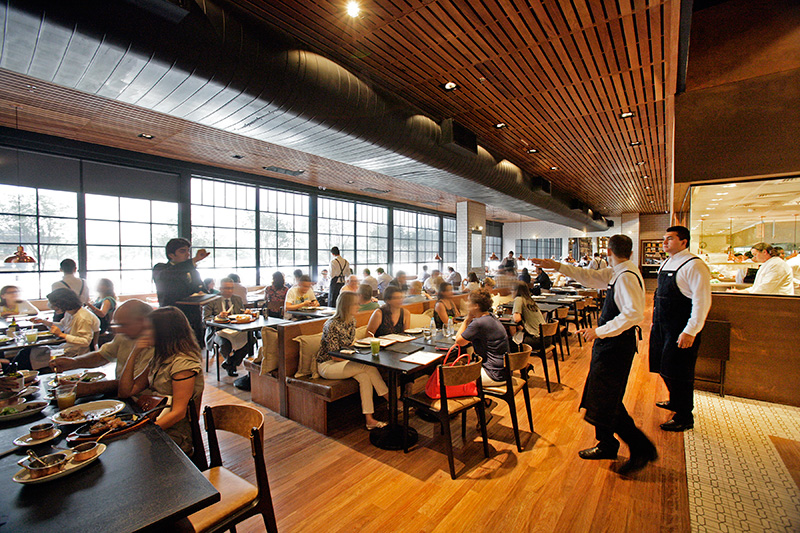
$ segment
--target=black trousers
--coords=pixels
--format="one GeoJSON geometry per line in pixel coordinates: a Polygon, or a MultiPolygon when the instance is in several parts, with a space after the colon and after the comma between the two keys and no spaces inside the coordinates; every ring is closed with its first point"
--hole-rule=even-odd
{"type": "Polygon", "coordinates": [[[638,454],[643,453],[653,445],[647,437],[635,424],[633,420],[628,413],[624,405],[621,402],[618,407],[613,426],[595,425],[595,432],[599,447],[604,450],[611,451],[618,451],[620,444],[618,440],[614,437],[615,432],[628,446],[632,456],[638,454]]]}
{"type": "Polygon", "coordinates": [[[231,342],[227,339],[221,337],[217,337],[220,347],[220,351],[226,362],[230,366],[235,368],[239,366],[250,350],[250,342],[238,350],[233,351],[231,342]]]}
{"type": "Polygon", "coordinates": [[[664,377],[663,378],[669,392],[669,399],[670,407],[675,413],[674,419],[679,422],[693,422],[693,402],[694,380],[676,380],[664,377]]]}
{"type": "Polygon", "coordinates": [[[338,298],[339,294],[341,290],[345,283],[339,283],[331,282],[329,288],[328,307],[336,307],[336,302],[338,298]]]}

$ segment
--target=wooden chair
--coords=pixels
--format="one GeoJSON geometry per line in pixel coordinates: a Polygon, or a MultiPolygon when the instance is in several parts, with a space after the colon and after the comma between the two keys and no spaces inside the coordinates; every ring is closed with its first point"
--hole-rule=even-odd
{"type": "Polygon", "coordinates": [[[530,359],[532,347],[527,344],[522,344],[520,352],[509,353],[505,354],[505,365],[503,371],[505,375],[506,385],[484,387],[484,394],[493,397],[504,400],[508,405],[518,451],[522,453],[522,448],[519,433],[519,426],[516,408],[515,397],[520,390],[523,392],[531,433],[533,433],[533,426],[529,391],[527,386],[528,376],[528,370],[531,366],[530,359]],[[520,371],[521,378],[514,376],[515,371],[520,371]]]}
{"type": "Polygon", "coordinates": [[[187,517],[176,524],[178,531],[206,532],[235,531],[235,525],[252,516],[261,515],[267,531],[274,533],[278,531],[264,460],[263,445],[264,418],[261,412],[254,408],[244,405],[220,405],[215,407],[206,406],[204,416],[210,455],[210,468],[202,473],[221,494],[221,500],[187,517]],[[216,430],[227,431],[249,439],[256,473],[256,482],[255,486],[223,467],[216,430]]]}
{"type": "Polygon", "coordinates": [[[424,392],[403,397],[404,423],[404,451],[408,453],[408,446],[407,437],[408,431],[409,409],[412,405],[426,412],[436,419],[441,426],[445,440],[451,478],[456,479],[450,427],[450,417],[462,412],[462,439],[466,440],[466,414],[469,409],[474,408],[478,411],[479,423],[483,441],[484,454],[488,459],[489,453],[483,390],[481,384],[481,358],[476,356],[473,361],[466,365],[460,366],[438,366],[439,384],[441,399],[433,400],[424,392]],[[446,387],[466,384],[472,382],[476,382],[479,396],[473,396],[448,398],[446,387]]]}
{"type": "Polygon", "coordinates": [[[557,334],[559,335],[559,322],[548,322],[550,323],[540,324],[539,346],[537,351],[534,355],[540,358],[544,369],[545,379],[548,392],[549,394],[551,391],[547,361],[547,354],[551,351],[559,384],[561,384],[560,377],[560,372],[555,342],[557,334]]]}
{"type": "Polygon", "coordinates": [[[216,366],[216,373],[217,381],[220,381],[220,356],[221,358],[220,346],[212,340],[208,341],[206,345],[205,372],[208,373],[209,369],[209,362],[212,357],[214,358],[216,366]]]}
{"type": "Polygon", "coordinates": [[[568,334],[569,334],[569,325],[567,320],[569,309],[565,307],[558,307],[556,310],[556,316],[558,324],[558,340],[562,362],[564,359],[564,343],[566,346],[567,354],[571,356],[568,334]],[[562,338],[564,342],[562,345],[562,338]]]}
{"type": "MultiPolygon", "coordinates": [[[[566,320],[567,324],[574,323],[577,330],[588,326],[585,313],[585,301],[581,300],[576,300],[573,304],[571,313],[568,313],[566,320]]],[[[578,334],[579,346],[582,346],[582,337],[578,334]]]]}

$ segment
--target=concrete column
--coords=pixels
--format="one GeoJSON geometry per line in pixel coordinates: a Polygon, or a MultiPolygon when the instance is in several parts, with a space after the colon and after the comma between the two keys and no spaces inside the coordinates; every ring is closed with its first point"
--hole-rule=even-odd
{"type": "Polygon", "coordinates": [[[640,220],[639,213],[622,213],[621,218],[621,229],[619,233],[629,236],[633,242],[633,248],[632,261],[637,265],[639,264],[640,246],[640,220]]]}
{"type": "Polygon", "coordinates": [[[471,271],[477,272],[479,276],[483,275],[486,256],[486,205],[472,201],[458,202],[456,211],[457,219],[457,260],[456,269],[464,278],[471,271]],[[473,231],[480,227],[481,240],[480,261],[475,264],[472,259],[473,246],[472,239],[473,231]]]}

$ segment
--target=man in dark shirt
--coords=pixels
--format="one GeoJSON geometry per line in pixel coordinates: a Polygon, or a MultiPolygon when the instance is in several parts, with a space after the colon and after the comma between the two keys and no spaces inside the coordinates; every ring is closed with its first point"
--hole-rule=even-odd
{"type": "Polygon", "coordinates": [[[550,278],[546,272],[542,269],[540,267],[536,267],[536,272],[537,276],[536,277],[535,282],[538,283],[540,288],[545,290],[549,290],[552,286],[552,282],[550,278]]]}
{"type": "Polygon", "coordinates": [[[205,285],[196,267],[197,263],[211,254],[204,249],[198,250],[195,256],[191,258],[191,243],[187,239],[176,238],[170,240],[165,247],[168,262],[156,264],[153,268],[153,279],[156,285],[157,295],[160,307],[175,306],[182,310],[195,332],[199,345],[204,346],[201,308],[197,305],[178,305],[177,302],[186,298],[197,292],[205,292],[205,285]]]}

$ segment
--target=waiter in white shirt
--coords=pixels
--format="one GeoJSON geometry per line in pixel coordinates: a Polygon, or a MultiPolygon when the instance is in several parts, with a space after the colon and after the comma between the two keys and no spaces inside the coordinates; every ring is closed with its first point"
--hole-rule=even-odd
{"type": "Polygon", "coordinates": [[[603,269],[608,267],[607,262],[604,260],[599,252],[595,252],[592,260],[589,265],[589,268],[593,270],[598,270],[603,269]]]}
{"type": "Polygon", "coordinates": [[[624,235],[614,235],[608,241],[608,257],[612,267],[600,270],[591,270],[546,259],[533,259],[535,265],[556,270],[588,287],[607,288],[607,294],[597,327],[577,331],[588,341],[594,341],[591,363],[580,406],[585,409],[585,420],[594,426],[598,442],[594,447],[580,451],[579,456],[586,460],[616,459],[620,443],[614,436],[615,432],[630,448],[630,459],[617,470],[620,475],[632,474],[658,458],[656,448],[644,433],[637,427],[624,406],[623,399],[634,356],[637,351],[637,335],[638,325],[644,318],[645,296],[644,283],[636,265],[630,261],[633,244],[630,238],[624,235]]]}
{"type": "Polygon", "coordinates": [[[663,249],[669,256],[659,269],[658,284],[654,298],[653,322],[651,328],[649,352],[650,358],[650,371],[660,374],[669,392],[669,400],[657,402],[656,406],[675,412],[673,418],[659,427],[666,431],[684,431],[693,428],[693,393],[695,366],[700,342],[700,335],[711,305],[711,278],[709,269],[705,262],[688,251],[690,236],[689,230],[683,226],[672,226],[667,229],[662,243],[663,249]]]}
{"type": "Polygon", "coordinates": [[[762,294],[795,295],[792,269],[779,255],[778,251],[770,244],[761,242],[754,245],[751,250],[754,262],[763,263],[759,268],[752,286],[745,289],[729,289],[728,292],[762,294]]]}
{"type": "Polygon", "coordinates": [[[330,263],[330,278],[328,306],[335,307],[338,296],[348,277],[353,274],[349,262],[340,255],[340,251],[338,247],[334,246],[330,249],[333,257],[330,263]]]}

